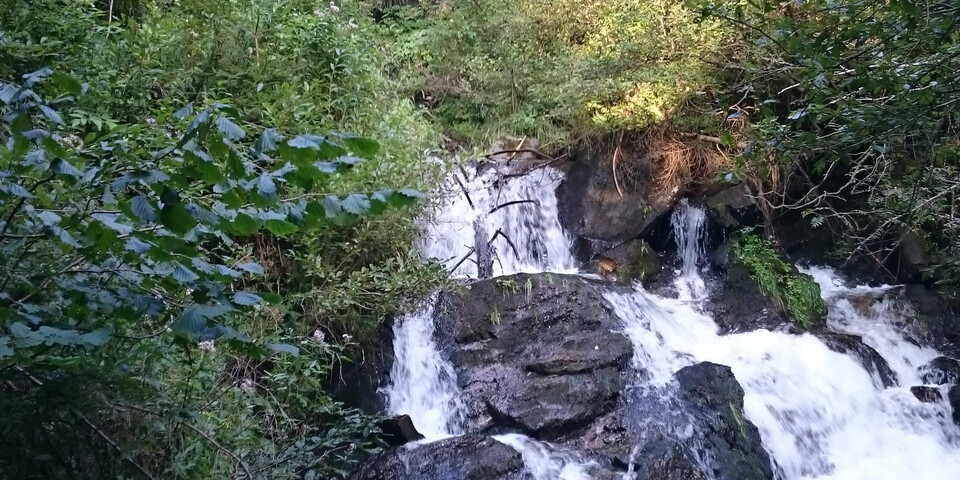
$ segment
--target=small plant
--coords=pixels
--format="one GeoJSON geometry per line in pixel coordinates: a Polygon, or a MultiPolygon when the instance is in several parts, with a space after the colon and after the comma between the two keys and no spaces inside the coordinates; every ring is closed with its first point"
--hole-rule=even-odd
{"type": "Polygon", "coordinates": [[[827,313],[826,306],[820,295],[819,285],[810,276],[798,272],[796,268],[784,261],[769,241],[757,235],[746,234],[734,240],[732,251],[736,260],[748,268],[763,293],[774,299],[798,326],[808,328],[822,321],[827,313]]]}

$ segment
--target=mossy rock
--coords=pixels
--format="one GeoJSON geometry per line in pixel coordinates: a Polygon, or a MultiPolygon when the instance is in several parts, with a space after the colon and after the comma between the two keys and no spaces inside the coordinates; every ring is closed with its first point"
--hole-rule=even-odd
{"type": "Polygon", "coordinates": [[[757,235],[739,235],[731,244],[731,260],[748,268],[752,277],[763,293],[772,299],[779,307],[783,309],[797,326],[806,329],[825,323],[827,312],[826,304],[821,296],[820,287],[811,276],[802,273],[776,250],[770,241],[757,235]]]}

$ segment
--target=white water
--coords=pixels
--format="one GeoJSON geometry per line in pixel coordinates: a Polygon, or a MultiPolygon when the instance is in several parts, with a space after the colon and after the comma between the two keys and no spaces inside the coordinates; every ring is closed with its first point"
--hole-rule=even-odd
{"type": "MultiPolygon", "coordinates": [[[[710,361],[730,366],[745,391],[745,415],[759,428],[764,445],[779,468],[783,479],[819,478],[824,479],[900,480],[906,478],[954,480],[960,477],[960,429],[951,423],[949,407],[945,403],[925,404],[914,398],[907,387],[921,383],[915,369],[935,356],[936,352],[911,345],[893,327],[897,311],[889,300],[874,304],[864,313],[854,308],[848,299],[883,295],[883,289],[841,287],[835,273],[825,269],[810,270],[823,286],[830,311],[829,325],[839,330],[860,335],[886,358],[904,386],[884,389],[855,358],[832,351],[812,334],[795,335],[764,330],[725,336],[718,335],[716,323],[698,308],[701,300],[696,289],[687,288],[691,275],[700,276],[690,264],[702,261],[702,251],[692,255],[691,239],[677,238],[684,265],[677,280],[678,299],[657,297],[638,287],[631,293],[608,292],[605,296],[615,306],[636,349],[635,365],[649,371],[651,384],[666,384],[681,367],[700,361],[710,361]]],[[[687,212],[676,215],[673,220],[696,222],[699,216],[687,212]]],[[[674,232],[698,232],[702,230],[689,225],[674,232]]]]}
{"type": "Polygon", "coordinates": [[[591,476],[587,473],[586,468],[589,464],[581,461],[573,456],[557,451],[550,443],[536,441],[526,436],[518,434],[505,434],[492,437],[496,440],[511,447],[520,453],[527,469],[532,475],[534,480],[591,480],[591,476]]]}
{"type": "Polygon", "coordinates": [[[479,229],[482,242],[488,242],[499,231],[503,233],[490,243],[494,251],[493,274],[497,276],[523,272],[532,273],[548,271],[558,273],[576,273],[577,265],[571,253],[571,241],[560,224],[555,190],[562,179],[562,172],[546,167],[524,176],[503,179],[501,188],[494,188],[500,177],[492,167],[479,174],[470,166],[459,172],[455,172],[445,187],[446,197],[443,204],[429,224],[424,226],[424,233],[420,243],[420,250],[424,256],[441,260],[451,269],[468,256],[452,273],[456,276],[477,277],[479,271],[470,250],[476,245],[475,234],[479,229]],[[524,202],[504,206],[512,202],[524,202]]]}
{"type": "Polygon", "coordinates": [[[433,339],[434,331],[433,314],[435,299],[431,298],[420,310],[398,319],[394,326],[394,351],[395,359],[390,377],[392,383],[384,389],[388,400],[388,412],[395,415],[408,414],[419,432],[429,441],[437,440],[462,433],[464,409],[460,392],[456,382],[456,374],[451,364],[442,358],[433,339]]]}
{"type": "MultiPolygon", "coordinates": [[[[845,287],[835,273],[822,267],[805,270],[816,278],[829,305],[828,325],[834,330],[860,335],[887,360],[901,381],[898,387],[885,388],[853,357],[833,351],[812,334],[797,335],[763,330],[721,337],[715,322],[699,307],[711,292],[700,273],[705,261],[706,212],[683,203],[672,218],[681,266],[675,281],[678,298],[663,298],[636,286],[633,291],[609,290],[603,295],[616,309],[635,348],[634,367],[645,372],[644,382],[655,388],[668,385],[677,369],[705,360],[730,366],[745,391],[745,414],[757,427],[782,479],[885,480],[917,479],[946,480],[960,479],[960,429],[950,421],[950,407],[944,403],[922,404],[908,390],[921,383],[916,369],[937,355],[935,351],[910,344],[895,327],[903,309],[888,295],[890,288],[845,287]]],[[[475,244],[476,225],[486,239],[499,229],[516,245],[516,254],[503,237],[495,240],[494,276],[520,272],[575,272],[578,267],[570,252],[570,241],[559,224],[554,190],[562,175],[548,167],[531,176],[512,179],[499,191],[490,188],[497,174],[468,172],[461,180],[473,203],[472,207],[457,184],[434,222],[426,226],[420,247],[425,256],[441,259],[458,276],[476,277],[478,268],[471,260],[461,261],[475,244]],[[520,200],[538,201],[511,205],[490,213],[497,205],[520,200]]],[[[463,411],[452,366],[440,356],[433,341],[432,311],[427,309],[399,320],[395,332],[396,364],[392,373],[393,385],[387,390],[391,413],[409,413],[418,429],[431,440],[461,433],[463,411]]],[[[583,464],[556,452],[553,447],[517,434],[495,437],[520,452],[534,479],[589,479],[583,464]]]]}

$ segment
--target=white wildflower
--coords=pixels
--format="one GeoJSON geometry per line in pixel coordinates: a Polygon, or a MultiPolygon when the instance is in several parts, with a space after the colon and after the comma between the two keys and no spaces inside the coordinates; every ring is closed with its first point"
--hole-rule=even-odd
{"type": "Polygon", "coordinates": [[[352,335],[347,334],[343,334],[342,337],[342,338],[345,343],[349,343],[353,339],[352,335]]]}
{"type": "Polygon", "coordinates": [[[353,19],[350,19],[347,24],[348,28],[354,29],[358,27],[358,26],[354,21],[353,19]]]}
{"type": "Polygon", "coordinates": [[[317,329],[313,332],[312,337],[313,341],[321,345],[325,344],[325,336],[324,332],[320,329],[317,329]]]}
{"type": "Polygon", "coordinates": [[[213,340],[208,340],[206,341],[198,342],[197,347],[201,350],[209,352],[214,352],[215,350],[214,344],[213,340]]]}
{"type": "Polygon", "coordinates": [[[334,13],[336,13],[340,11],[340,9],[336,4],[335,2],[331,1],[330,4],[330,10],[334,13]]]}

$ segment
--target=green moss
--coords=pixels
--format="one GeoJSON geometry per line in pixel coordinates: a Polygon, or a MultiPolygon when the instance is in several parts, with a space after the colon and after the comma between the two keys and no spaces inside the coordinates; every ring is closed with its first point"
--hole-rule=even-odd
{"type": "Polygon", "coordinates": [[[799,327],[807,328],[824,321],[827,312],[826,305],[821,296],[819,286],[811,276],[799,272],[795,267],[784,260],[769,241],[757,235],[741,235],[733,241],[732,252],[736,261],[746,266],[764,294],[772,298],[790,317],[799,327]]]}

